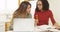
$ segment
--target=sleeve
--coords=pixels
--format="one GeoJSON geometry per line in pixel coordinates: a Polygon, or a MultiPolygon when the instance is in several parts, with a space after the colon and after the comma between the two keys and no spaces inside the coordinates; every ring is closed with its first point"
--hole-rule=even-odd
{"type": "Polygon", "coordinates": [[[56,23],[56,22],[53,15],[52,11],[50,11],[49,15],[53,25],[56,23]]]}

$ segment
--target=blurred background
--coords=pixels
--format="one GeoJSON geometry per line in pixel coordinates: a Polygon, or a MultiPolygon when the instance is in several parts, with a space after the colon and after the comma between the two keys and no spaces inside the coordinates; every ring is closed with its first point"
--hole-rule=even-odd
{"type": "MultiPolygon", "coordinates": [[[[7,28],[9,24],[10,19],[11,21],[12,15],[14,12],[18,7],[22,1],[29,1],[31,4],[32,5],[31,9],[32,19],[34,17],[34,13],[36,5],[37,0],[0,0],[0,30],[3,29],[1,30],[6,30],[1,28],[6,27],[4,25],[6,24],[7,28]],[[5,21],[5,24],[4,23],[5,21]]],[[[60,23],[60,0],[48,0],[48,1],[50,5],[50,9],[52,10],[54,17],[56,21],[56,23],[57,21],[59,25],[60,23]]],[[[51,21],[49,21],[49,25],[52,25],[51,21]]]]}

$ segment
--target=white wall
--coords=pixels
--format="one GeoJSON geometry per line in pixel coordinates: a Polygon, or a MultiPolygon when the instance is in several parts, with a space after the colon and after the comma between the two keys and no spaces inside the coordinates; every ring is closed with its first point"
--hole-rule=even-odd
{"type": "Polygon", "coordinates": [[[13,13],[18,7],[18,0],[0,0],[0,14],[3,13],[8,13],[6,14],[10,13],[13,13]]]}
{"type": "Polygon", "coordinates": [[[4,19],[4,23],[6,19],[7,21],[11,15],[12,17],[13,12],[18,8],[18,0],[0,0],[0,21],[3,21],[4,19]]]}
{"type": "Polygon", "coordinates": [[[5,0],[0,0],[0,14],[5,8],[5,0]]]}

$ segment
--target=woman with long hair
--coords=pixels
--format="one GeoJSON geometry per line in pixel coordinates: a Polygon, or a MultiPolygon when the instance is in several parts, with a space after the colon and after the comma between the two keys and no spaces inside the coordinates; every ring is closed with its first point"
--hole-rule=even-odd
{"type": "Polygon", "coordinates": [[[27,1],[23,1],[19,6],[17,10],[13,13],[13,16],[10,23],[10,27],[9,30],[13,30],[13,19],[16,18],[32,18],[31,13],[30,15],[31,8],[31,4],[27,1]]]}
{"type": "Polygon", "coordinates": [[[25,1],[23,1],[19,6],[19,8],[14,12],[13,17],[14,18],[31,18],[30,9],[31,11],[31,4],[29,2],[25,1]]]}
{"type": "Polygon", "coordinates": [[[51,20],[52,24],[58,28],[59,26],[56,22],[55,20],[52,12],[49,8],[49,4],[47,0],[38,0],[36,6],[34,17],[35,21],[35,26],[48,25],[49,17],[51,20]]]}

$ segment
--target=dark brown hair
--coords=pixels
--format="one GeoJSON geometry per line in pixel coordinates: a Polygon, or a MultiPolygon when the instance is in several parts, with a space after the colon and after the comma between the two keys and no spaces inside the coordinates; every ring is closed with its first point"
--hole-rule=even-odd
{"type": "MultiPolygon", "coordinates": [[[[42,3],[43,9],[42,7],[43,11],[48,11],[49,9],[49,4],[47,0],[39,0],[36,2],[41,1],[42,3]]],[[[40,11],[38,8],[38,4],[37,3],[35,11],[40,11]]]]}

